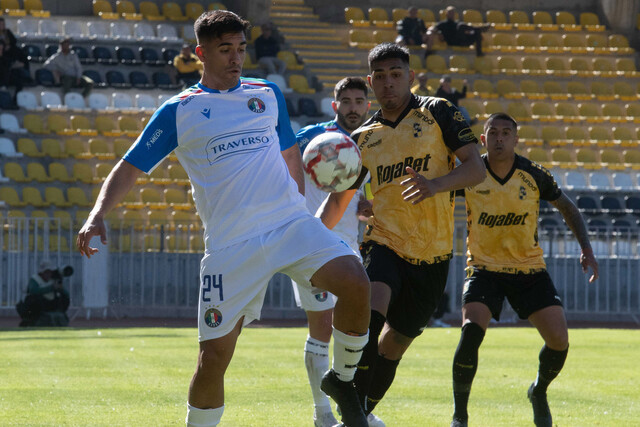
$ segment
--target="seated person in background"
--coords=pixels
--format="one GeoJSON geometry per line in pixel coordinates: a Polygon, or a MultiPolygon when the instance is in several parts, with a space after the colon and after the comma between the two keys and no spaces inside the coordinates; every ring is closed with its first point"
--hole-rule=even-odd
{"type": "Polygon", "coordinates": [[[261,26],[262,30],[262,34],[254,41],[256,61],[268,74],[279,74],[283,75],[286,69],[286,63],[277,57],[277,55],[280,50],[280,43],[278,39],[274,34],[271,24],[264,24],[261,26]]]}
{"type": "Polygon", "coordinates": [[[408,16],[397,22],[396,28],[398,33],[396,40],[396,43],[403,45],[415,45],[419,46],[426,41],[426,27],[424,21],[418,17],[418,10],[415,6],[408,9],[408,16]]]}
{"type": "Polygon", "coordinates": [[[185,87],[189,87],[197,83],[201,77],[203,66],[198,57],[193,53],[189,44],[184,44],[179,55],[174,58],[173,64],[177,71],[177,75],[176,80],[183,83],[185,87]]]}
{"type": "Polygon", "coordinates": [[[477,56],[483,56],[482,47],[482,32],[486,31],[490,28],[490,24],[486,24],[481,26],[473,26],[460,21],[455,21],[456,9],[452,6],[446,7],[446,20],[439,22],[428,29],[426,39],[427,49],[425,56],[433,53],[432,48],[436,37],[440,37],[440,39],[446,42],[450,46],[468,46],[475,44],[477,56]]]}
{"type": "Polygon", "coordinates": [[[471,119],[471,118],[467,110],[463,107],[459,106],[459,100],[465,98],[466,96],[468,82],[465,78],[463,82],[463,87],[461,92],[457,91],[457,89],[453,88],[451,84],[451,77],[448,75],[443,75],[440,81],[440,84],[435,95],[437,97],[443,98],[447,100],[457,107],[460,112],[469,124],[471,126],[477,123],[477,119],[471,119]]]}
{"type": "Polygon", "coordinates": [[[411,91],[414,95],[423,96],[429,96],[430,94],[429,87],[428,89],[427,82],[427,74],[423,72],[417,75],[417,77],[418,85],[414,86],[411,91]]]}
{"type": "Polygon", "coordinates": [[[70,303],[69,292],[63,288],[62,276],[58,270],[54,268],[50,262],[45,260],[41,262],[38,269],[38,273],[33,275],[29,280],[27,288],[27,294],[23,302],[18,303],[17,309],[22,319],[20,326],[33,326],[39,323],[38,320],[44,312],[59,312],[66,321],[64,325],[68,324],[68,319],[66,315],[66,311],[70,303]]]}
{"type": "Polygon", "coordinates": [[[93,86],[93,81],[82,74],[83,70],[79,59],[76,53],[70,50],[70,45],[71,39],[68,37],[63,37],[60,42],[58,51],[46,60],[43,66],[48,69],[53,73],[55,83],[62,86],[63,95],[70,91],[71,87],[78,87],[82,88],[82,95],[86,97],[90,92],[93,86]]]}
{"type": "Polygon", "coordinates": [[[29,69],[29,64],[27,55],[19,48],[17,46],[17,40],[13,33],[6,26],[4,18],[0,16],[0,41],[3,41],[5,46],[5,55],[14,60],[16,63],[20,63],[28,72],[29,69]]]}
{"type": "Polygon", "coordinates": [[[16,61],[5,52],[6,47],[5,43],[0,39],[0,87],[10,87],[14,86],[16,89],[13,98],[13,103],[15,107],[17,94],[22,89],[24,85],[31,81],[31,79],[28,71],[24,68],[23,63],[16,61]]]}

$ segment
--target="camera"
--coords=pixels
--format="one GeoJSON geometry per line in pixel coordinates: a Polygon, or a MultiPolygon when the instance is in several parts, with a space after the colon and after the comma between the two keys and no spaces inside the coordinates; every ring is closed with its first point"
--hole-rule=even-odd
{"type": "Polygon", "coordinates": [[[73,266],[72,268],[69,264],[61,269],[57,268],[59,269],[52,270],[51,278],[57,282],[61,283],[63,278],[66,277],[73,275],[74,271],[73,266]]]}

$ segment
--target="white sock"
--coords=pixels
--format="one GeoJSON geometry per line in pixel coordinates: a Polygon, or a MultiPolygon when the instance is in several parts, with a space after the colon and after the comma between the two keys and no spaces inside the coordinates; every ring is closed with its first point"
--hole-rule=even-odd
{"type": "Polygon", "coordinates": [[[212,427],[217,426],[221,419],[224,409],[224,405],[218,408],[210,409],[201,409],[194,407],[187,403],[187,416],[185,420],[187,427],[212,427]]]}
{"type": "Polygon", "coordinates": [[[330,407],[330,402],[325,393],[321,391],[320,386],[321,380],[323,376],[329,369],[329,343],[318,340],[308,336],[305,344],[304,353],[305,364],[312,393],[315,407],[330,407]]]}
{"type": "Polygon", "coordinates": [[[368,330],[365,335],[359,336],[354,336],[346,334],[334,328],[333,331],[334,347],[332,367],[341,381],[351,381],[354,377],[358,362],[362,355],[362,351],[368,340],[368,330]]]}

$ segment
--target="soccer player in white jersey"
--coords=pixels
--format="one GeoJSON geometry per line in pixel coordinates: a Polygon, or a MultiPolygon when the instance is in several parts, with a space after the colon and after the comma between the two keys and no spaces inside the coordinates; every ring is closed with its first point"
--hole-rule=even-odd
{"type": "MultiPolygon", "coordinates": [[[[308,211],[305,204],[301,155],[291,128],[283,96],[275,84],[262,80],[241,78],[241,72],[246,53],[246,33],[249,23],[230,11],[207,11],[195,21],[194,28],[198,43],[195,51],[205,68],[199,83],[167,101],[154,114],[140,136],[106,179],[93,209],[78,235],[77,246],[82,255],[92,256],[98,249],[89,246],[91,237],[98,236],[106,243],[104,217],[130,190],[141,172],[150,173],[172,150],[189,175],[195,204],[204,225],[205,254],[201,262],[198,325],[200,346],[197,367],[189,389],[186,423],[190,426],[214,426],[219,423],[224,409],[224,374],[231,360],[241,328],[260,316],[268,279],[276,272],[285,273],[300,283],[309,282],[316,288],[329,291],[337,296],[333,325],[334,351],[332,368],[324,376],[320,387],[342,407],[343,422],[350,427],[367,427],[366,417],[360,407],[353,383],[355,368],[368,337],[370,285],[362,265],[353,250],[308,211]]],[[[279,424],[273,420],[264,420],[266,424],[279,424]]]]}
{"type": "MultiPolygon", "coordinates": [[[[337,422],[332,412],[328,396],[319,388],[323,374],[329,369],[329,344],[332,330],[331,326],[335,297],[328,292],[314,293],[308,285],[293,282],[293,288],[297,305],[304,309],[308,320],[309,333],[304,347],[304,359],[314,402],[314,427],[333,427],[337,422]]],[[[336,114],[335,118],[329,121],[307,126],[299,130],[295,137],[302,153],[313,138],[326,132],[340,132],[347,135],[364,123],[370,106],[367,96],[367,85],[364,79],[357,77],[346,77],[338,82],[334,89],[334,100],[331,105],[336,114]]],[[[358,233],[359,217],[367,217],[371,215],[371,203],[365,199],[363,191],[359,190],[350,202],[342,218],[333,229],[355,251],[359,251],[358,233]]],[[[309,210],[313,215],[329,195],[317,188],[305,174],[305,199],[309,210]]],[[[374,418],[373,414],[369,414],[370,419],[374,418]]]]}

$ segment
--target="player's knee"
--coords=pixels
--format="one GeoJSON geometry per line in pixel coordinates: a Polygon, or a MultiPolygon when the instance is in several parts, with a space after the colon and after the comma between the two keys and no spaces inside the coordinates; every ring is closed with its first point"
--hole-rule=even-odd
{"type": "Polygon", "coordinates": [[[550,348],[557,351],[563,351],[567,349],[569,344],[568,339],[568,332],[565,330],[558,330],[560,331],[555,331],[551,334],[545,339],[545,344],[550,348]]]}
{"type": "Polygon", "coordinates": [[[225,349],[216,348],[212,346],[202,348],[199,356],[197,370],[199,374],[210,376],[224,375],[225,372],[230,360],[225,349]]]}

